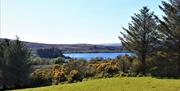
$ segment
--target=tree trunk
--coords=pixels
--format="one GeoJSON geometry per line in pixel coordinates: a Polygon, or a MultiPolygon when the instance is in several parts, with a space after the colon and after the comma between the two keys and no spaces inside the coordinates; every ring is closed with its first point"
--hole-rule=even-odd
{"type": "Polygon", "coordinates": [[[180,46],[179,44],[178,53],[178,57],[177,62],[178,60],[178,76],[180,76],[180,46]]]}
{"type": "Polygon", "coordinates": [[[142,60],[141,58],[142,64],[142,74],[145,75],[146,75],[146,58],[144,54],[142,54],[142,60]]]}

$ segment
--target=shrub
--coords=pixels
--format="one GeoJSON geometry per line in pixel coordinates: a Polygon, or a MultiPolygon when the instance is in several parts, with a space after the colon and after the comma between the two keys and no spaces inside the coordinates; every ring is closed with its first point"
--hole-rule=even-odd
{"type": "Polygon", "coordinates": [[[140,73],[142,68],[140,67],[142,67],[142,63],[137,59],[134,59],[132,62],[132,63],[128,72],[133,76],[135,76],[140,73]]]}
{"type": "Polygon", "coordinates": [[[64,72],[64,68],[59,65],[54,65],[56,66],[53,66],[51,73],[53,84],[57,85],[59,82],[63,82],[66,81],[66,77],[64,72]]]}
{"type": "Polygon", "coordinates": [[[52,62],[52,64],[63,64],[68,63],[64,60],[66,59],[62,57],[57,57],[59,58],[55,58],[51,60],[52,62]]]}
{"type": "Polygon", "coordinates": [[[48,69],[37,69],[29,76],[31,77],[32,85],[35,86],[40,86],[47,85],[51,84],[51,77],[50,70],[48,69]]]}
{"type": "Polygon", "coordinates": [[[101,62],[105,60],[104,58],[100,57],[96,57],[91,59],[88,61],[92,64],[101,62]]]}
{"type": "Polygon", "coordinates": [[[79,72],[79,71],[76,70],[72,70],[68,76],[68,82],[71,83],[79,81],[82,81],[83,79],[83,78],[79,72]]]}
{"type": "Polygon", "coordinates": [[[178,76],[178,67],[176,59],[177,58],[173,56],[173,53],[171,54],[166,53],[166,52],[159,51],[155,53],[148,58],[147,67],[148,65],[148,71],[151,75],[155,76],[170,77],[174,77],[178,76]]]}
{"type": "Polygon", "coordinates": [[[43,64],[43,60],[39,57],[32,57],[32,63],[31,61],[32,65],[42,65],[43,64]]]}
{"type": "Polygon", "coordinates": [[[91,65],[95,68],[96,68],[96,73],[98,78],[103,77],[110,77],[117,73],[118,73],[119,70],[118,65],[115,61],[109,61],[105,62],[97,64],[95,64],[91,65]]]}
{"type": "Polygon", "coordinates": [[[82,77],[84,78],[85,75],[87,70],[88,70],[88,66],[87,61],[80,59],[82,60],[72,60],[68,62],[68,63],[63,66],[64,70],[66,75],[69,75],[72,70],[77,70],[82,77]]]}

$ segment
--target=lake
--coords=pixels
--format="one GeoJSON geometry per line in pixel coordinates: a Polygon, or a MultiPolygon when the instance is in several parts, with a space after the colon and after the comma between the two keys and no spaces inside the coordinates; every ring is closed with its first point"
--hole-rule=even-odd
{"type": "Polygon", "coordinates": [[[97,57],[101,57],[106,59],[107,58],[113,58],[111,59],[115,58],[120,55],[122,56],[125,55],[132,55],[132,53],[67,53],[69,54],[64,54],[65,56],[69,56],[70,57],[79,59],[82,58],[87,60],[97,57]]]}

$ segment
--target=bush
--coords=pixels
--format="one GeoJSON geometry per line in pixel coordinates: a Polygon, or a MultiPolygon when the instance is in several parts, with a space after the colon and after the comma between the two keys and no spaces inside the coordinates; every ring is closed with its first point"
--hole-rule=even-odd
{"type": "Polygon", "coordinates": [[[106,62],[105,62],[97,64],[92,64],[92,65],[96,70],[96,74],[98,78],[103,77],[110,77],[117,73],[118,73],[119,70],[118,65],[115,61],[108,61],[106,62]]]}
{"type": "Polygon", "coordinates": [[[29,76],[31,77],[32,85],[35,86],[39,86],[50,85],[51,83],[51,77],[50,70],[48,69],[37,69],[29,76]]]}
{"type": "Polygon", "coordinates": [[[127,56],[129,55],[124,55],[126,56],[122,56],[116,59],[116,60],[119,64],[120,71],[127,73],[128,73],[128,72],[130,68],[132,63],[133,57],[127,56]]]}
{"type": "Polygon", "coordinates": [[[45,62],[39,57],[32,57],[32,63],[31,61],[32,65],[41,65],[45,62]]]}
{"type": "Polygon", "coordinates": [[[81,81],[83,80],[83,78],[79,72],[80,71],[75,70],[72,70],[68,76],[68,82],[71,83],[81,81]]]}
{"type": "Polygon", "coordinates": [[[51,73],[53,84],[57,85],[59,82],[63,82],[67,80],[64,72],[64,68],[59,65],[55,65],[52,69],[51,73]]]}
{"type": "Polygon", "coordinates": [[[133,76],[135,76],[141,72],[142,68],[140,67],[142,67],[142,63],[137,59],[135,59],[133,60],[128,72],[133,76]]]}
{"type": "Polygon", "coordinates": [[[178,64],[177,66],[178,62],[177,64],[178,61],[176,61],[176,57],[172,54],[174,53],[170,54],[166,53],[166,52],[159,51],[155,53],[148,58],[147,67],[148,65],[148,71],[151,75],[155,76],[170,77],[174,77],[178,76],[178,64]]]}
{"type": "Polygon", "coordinates": [[[51,64],[63,64],[68,63],[64,60],[66,59],[62,57],[57,57],[59,58],[55,58],[50,61],[52,61],[51,64]]]}
{"type": "Polygon", "coordinates": [[[86,60],[85,60],[79,59],[81,60],[72,60],[68,62],[68,63],[63,66],[64,70],[66,75],[69,75],[72,70],[77,70],[80,75],[84,78],[85,75],[87,70],[88,70],[88,64],[86,60]]]}
{"type": "Polygon", "coordinates": [[[93,67],[89,65],[88,65],[86,70],[84,74],[84,78],[94,77],[96,74],[96,69],[93,67]]]}

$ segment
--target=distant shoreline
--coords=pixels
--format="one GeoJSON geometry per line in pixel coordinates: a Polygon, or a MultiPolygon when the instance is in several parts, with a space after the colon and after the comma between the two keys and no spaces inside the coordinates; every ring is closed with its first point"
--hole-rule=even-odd
{"type": "Polygon", "coordinates": [[[133,52],[125,51],[111,51],[107,52],[63,52],[63,54],[74,54],[79,53],[83,54],[90,53],[131,53],[133,52]]]}

